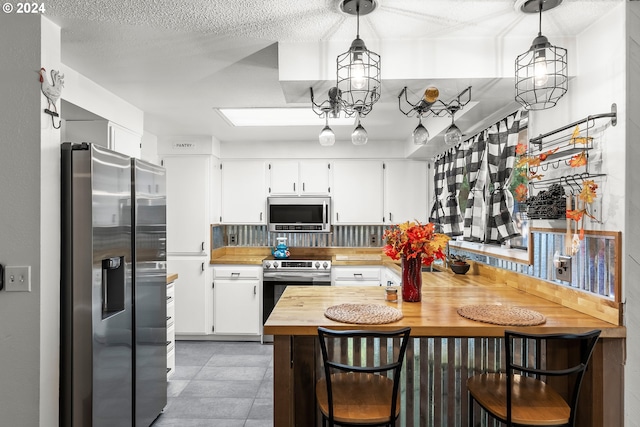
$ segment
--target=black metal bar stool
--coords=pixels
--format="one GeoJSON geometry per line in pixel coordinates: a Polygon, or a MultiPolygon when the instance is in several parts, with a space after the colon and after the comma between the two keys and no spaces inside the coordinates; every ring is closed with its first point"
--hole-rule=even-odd
{"type": "Polygon", "coordinates": [[[509,331],[505,331],[506,373],[487,373],[474,376],[467,380],[467,387],[469,394],[469,426],[474,427],[473,412],[474,400],[492,417],[510,426],[575,426],[578,401],[582,380],[596,343],[601,331],[595,330],[584,334],[554,334],[538,335],[509,331]],[[566,362],[562,367],[556,367],[557,361],[542,363],[542,354],[548,347],[572,349],[576,345],[579,349],[579,359],[566,362]],[[566,377],[566,390],[557,390],[550,384],[560,377],[566,377]],[[532,345],[534,357],[527,357],[532,345]],[[567,395],[566,400],[561,394],[567,395]]]}
{"type": "Polygon", "coordinates": [[[319,327],[318,332],[324,367],[325,376],[316,382],[316,398],[323,420],[323,425],[362,426],[395,426],[400,410],[400,397],[398,391],[402,366],[410,333],[410,328],[391,331],[337,331],[319,327]],[[371,357],[363,363],[361,356],[359,361],[354,351],[354,343],[363,338],[367,339],[393,340],[390,354],[387,354],[387,347],[380,344],[378,354],[371,357]]]}

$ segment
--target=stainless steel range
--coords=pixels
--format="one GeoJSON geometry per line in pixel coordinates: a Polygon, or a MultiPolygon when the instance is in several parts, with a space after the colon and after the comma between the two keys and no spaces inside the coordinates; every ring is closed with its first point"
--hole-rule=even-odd
{"type": "MultiPolygon", "coordinates": [[[[267,320],[273,309],[287,286],[331,286],[331,259],[301,258],[281,260],[272,257],[263,260],[263,324],[267,320]]],[[[269,341],[271,337],[265,336],[264,340],[269,341]]]]}

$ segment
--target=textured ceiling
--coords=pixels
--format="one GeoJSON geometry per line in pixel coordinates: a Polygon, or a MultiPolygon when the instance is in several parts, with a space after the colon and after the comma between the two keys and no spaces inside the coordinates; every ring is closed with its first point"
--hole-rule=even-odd
{"type": "MultiPolygon", "coordinates": [[[[340,13],[337,0],[242,0],[228,1],[196,0],[186,1],[150,0],[133,2],[129,0],[49,0],[47,4],[47,16],[62,27],[62,59],[64,63],[145,111],[145,129],[159,135],[212,134],[224,141],[239,141],[260,138],[266,140],[316,140],[323,121],[319,120],[319,128],[240,129],[231,127],[214,112],[213,107],[284,106],[291,102],[284,93],[293,89],[279,81],[278,42],[298,43],[344,41],[346,49],[355,35],[356,18],[340,13]]],[[[515,10],[513,0],[379,0],[376,11],[360,19],[360,36],[369,44],[389,40],[411,43],[418,40],[436,45],[441,40],[480,38],[499,41],[517,37],[533,38],[537,33],[538,18],[515,10]]],[[[397,92],[405,84],[418,91],[431,81],[425,71],[425,77],[412,82],[383,81],[383,97],[366,120],[370,138],[397,141],[406,139],[416,124],[397,111],[397,92]]],[[[543,33],[550,38],[572,37],[584,31],[596,20],[624,0],[565,0],[560,6],[543,14],[543,33]]],[[[451,96],[470,84],[474,84],[474,100],[479,102],[475,115],[487,116],[512,102],[512,82],[477,79],[438,80],[446,96],[451,96]]],[[[461,128],[474,129],[479,119],[469,115],[461,128]]],[[[338,138],[348,139],[350,128],[336,131],[338,138]]],[[[300,82],[302,89],[315,83],[300,82]]]]}

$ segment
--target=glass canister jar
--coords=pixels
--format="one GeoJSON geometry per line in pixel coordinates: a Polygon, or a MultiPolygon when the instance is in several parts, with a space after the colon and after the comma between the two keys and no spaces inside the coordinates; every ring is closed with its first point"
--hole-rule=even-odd
{"type": "Polygon", "coordinates": [[[385,296],[385,300],[389,302],[396,302],[398,298],[398,296],[397,289],[392,287],[387,287],[386,289],[385,296]]]}

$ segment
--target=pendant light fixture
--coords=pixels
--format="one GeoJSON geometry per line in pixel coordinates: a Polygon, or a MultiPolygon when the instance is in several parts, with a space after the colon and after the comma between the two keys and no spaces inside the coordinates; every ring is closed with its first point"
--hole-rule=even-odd
{"type": "Polygon", "coordinates": [[[353,132],[351,136],[353,145],[362,145],[366,144],[368,140],[368,136],[367,132],[360,122],[360,116],[358,115],[357,121],[357,125],[353,132]]]}
{"type": "Polygon", "coordinates": [[[337,88],[341,95],[342,109],[349,114],[357,113],[359,117],[363,117],[370,112],[373,106],[380,99],[380,56],[376,53],[368,50],[364,42],[359,36],[359,18],[370,13],[376,8],[377,4],[376,0],[342,0],[340,4],[341,12],[357,16],[357,34],[348,51],[339,55],[336,60],[337,66],[337,88]]]}
{"type": "Polygon", "coordinates": [[[516,81],[515,86],[516,93],[514,98],[528,110],[541,110],[554,107],[560,98],[567,92],[568,86],[567,57],[567,50],[561,47],[553,46],[541,32],[542,20],[542,12],[552,9],[561,4],[563,0],[517,0],[515,7],[525,13],[539,13],[539,31],[529,50],[518,56],[515,62],[516,81]]]}
{"type": "Polygon", "coordinates": [[[331,146],[335,144],[335,135],[332,129],[329,127],[328,120],[330,112],[328,110],[325,114],[325,120],[326,118],[325,126],[322,130],[319,135],[319,141],[322,146],[331,146]]]}

